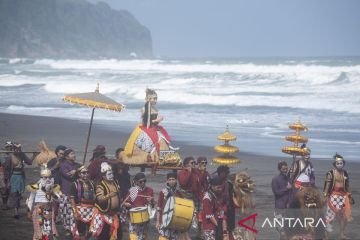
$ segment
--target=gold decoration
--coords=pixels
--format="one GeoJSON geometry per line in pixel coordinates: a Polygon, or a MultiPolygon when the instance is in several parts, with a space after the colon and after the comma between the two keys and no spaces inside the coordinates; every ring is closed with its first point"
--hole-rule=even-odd
{"type": "Polygon", "coordinates": [[[241,162],[240,159],[237,158],[233,156],[223,155],[222,156],[218,156],[213,158],[213,162],[217,164],[224,165],[226,165],[237,164],[241,162]]]}
{"type": "Polygon", "coordinates": [[[235,146],[227,145],[218,145],[214,147],[214,149],[216,152],[225,153],[234,153],[239,152],[239,148],[235,146]]]}
{"type": "Polygon", "coordinates": [[[219,153],[221,153],[224,155],[218,156],[213,158],[213,162],[217,164],[226,165],[236,164],[240,163],[240,159],[234,156],[230,155],[230,154],[234,153],[239,152],[239,148],[235,146],[230,145],[228,141],[235,141],[237,137],[229,132],[228,127],[227,127],[224,133],[220,134],[216,139],[226,142],[222,145],[218,145],[214,147],[214,150],[219,153]]]}
{"type": "Polygon", "coordinates": [[[289,129],[295,130],[295,134],[287,136],[286,135],[285,140],[295,143],[294,144],[293,146],[286,146],[282,148],[282,152],[288,154],[295,156],[303,156],[311,153],[309,148],[301,148],[298,143],[307,143],[309,139],[305,136],[301,136],[301,131],[307,131],[308,129],[304,124],[303,125],[299,119],[298,121],[294,123],[289,125],[289,129]]]}
{"type": "Polygon", "coordinates": [[[223,141],[234,141],[236,140],[236,136],[230,133],[228,129],[229,128],[227,128],[224,133],[219,135],[217,138],[218,140],[223,141]]]}

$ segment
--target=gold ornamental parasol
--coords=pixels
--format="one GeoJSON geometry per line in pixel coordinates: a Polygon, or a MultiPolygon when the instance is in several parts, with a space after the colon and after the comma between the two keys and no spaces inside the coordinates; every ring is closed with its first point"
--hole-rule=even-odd
{"type": "Polygon", "coordinates": [[[217,164],[225,165],[229,165],[236,164],[240,163],[240,159],[237,158],[237,157],[230,155],[237,152],[239,152],[239,148],[235,146],[230,145],[229,143],[230,141],[234,141],[236,140],[236,136],[230,133],[227,127],[224,133],[220,134],[217,138],[219,140],[224,141],[224,145],[218,145],[214,147],[214,150],[219,153],[222,153],[222,155],[213,158],[213,162],[217,164]]]}
{"type": "Polygon", "coordinates": [[[78,104],[93,108],[92,109],[92,113],[86,143],[84,156],[83,161],[83,165],[85,162],[91,132],[94,114],[94,112],[96,108],[103,109],[120,112],[124,110],[125,106],[104,95],[99,92],[99,84],[98,84],[96,89],[94,92],[82,93],[66,95],[63,98],[63,100],[73,104],[78,104]]]}
{"type": "Polygon", "coordinates": [[[304,124],[303,125],[299,119],[298,121],[294,123],[289,125],[289,129],[295,130],[295,134],[287,136],[286,135],[285,140],[295,143],[294,144],[293,146],[286,146],[282,148],[282,152],[288,154],[293,155],[294,160],[296,156],[303,156],[307,154],[308,154],[308,148],[301,148],[298,143],[302,143],[304,144],[308,142],[308,138],[304,136],[301,136],[301,131],[307,131],[308,129],[304,124]]]}

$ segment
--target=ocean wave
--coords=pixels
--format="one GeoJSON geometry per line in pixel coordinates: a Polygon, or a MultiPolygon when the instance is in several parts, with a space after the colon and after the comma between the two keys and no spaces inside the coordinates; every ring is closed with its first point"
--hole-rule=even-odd
{"type": "Polygon", "coordinates": [[[170,62],[162,60],[118,60],[114,59],[100,60],[57,60],[43,59],[34,61],[34,65],[45,65],[57,69],[92,69],[136,71],[149,71],[172,72],[205,72],[210,73],[214,72],[219,73],[281,73],[329,73],[348,72],[355,71],[360,72],[360,65],[344,66],[309,65],[307,65],[300,63],[296,65],[281,64],[269,65],[265,65],[250,63],[225,63],[221,64],[214,62],[198,63],[174,62],[170,62]]]}
{"type": "Polygon", "coordinates": [[[44,112],[56,110],[62,109],[63,108],[51,107],[33,107],[17,105],[10,105],[4,110],[8,111],[23,112],[21,111],[31,112],[35,111],[36,112],[44,112]]]}
{"type": "MultiPolygon", "coordinates": [[[[24,89],[31,84],[41,86],[41,93],[48,96],[82,92],[91,92],[95,90],[97,83],[100,83],[100,92],[110,96],[121,102],[139,103],[144,101],[146,87],[155,88],[158,93],[159,102],[166,104],[223,106],[232,107],[268,107],[289,108],[290,110],[305,109],[313,110],[355,113],[360,113],[358,93],[360,86],[360,65],[339,66],[309,65],[300,62],[295,65],[284,64],[264,64],[208,61],[198,62],[154,60],[118,60],[114,59],[102,60],[60,60],[43,59],[35,61],[31,68],[16,66],[16,70],[22,72],[17,74],[0,74],[0,87],[20,86],[24,89]],[[35,74],[38,70],[42,74],[35,74]]],[[[40,94],[33,88],[34,94],[40,94]]],[[[17,58],[14,62],[21,61],[17,58]]]]}

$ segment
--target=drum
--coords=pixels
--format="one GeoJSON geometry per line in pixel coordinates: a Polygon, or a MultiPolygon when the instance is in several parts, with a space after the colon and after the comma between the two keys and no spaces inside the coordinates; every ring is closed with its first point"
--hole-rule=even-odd
{"type": "Polygon", "coordinates": [[[175,230],[186,231],[188,230],[192,222],[193,217],[195,208],[194,206],[194,202],[192,200],[180,198],[178,197],[170,197],[167,201],[164,208],[162,219],[162,225],[166,228],[174,229],[175,230]]]}
{"type": "Polygon", "coordinates": [[[148,208],[146,207],[138,207],[130,209],[130,219],[131,223],[136,224],[140,224],[145,223],[149,221],[149,215],[148,208]]]}

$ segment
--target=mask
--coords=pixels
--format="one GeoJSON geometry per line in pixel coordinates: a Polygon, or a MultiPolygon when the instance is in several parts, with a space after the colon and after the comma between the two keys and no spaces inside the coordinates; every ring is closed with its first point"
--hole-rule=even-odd
{"type": "Polygon", "coordinates": [[[48,192],[51,190],[54,184],[54,180],[53,178],[49,178],[43,177],[42,179],[41,177],[40,183],[41,187],[44,187],[45,191],[48,192]]]}
{"type": "Polygon", "coordinates": [[[335,166],[336,166],[337,169],[342,169],[344,167],[344,163],[342,161],[340,162],[336,162],[335,166]]]}
{"type": "Polygon", "coordinates": [[[113,172],[111,171],[107,171],[105,176],[107,180],[112,181],[114,178],[113,172]]]}

